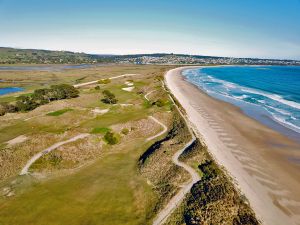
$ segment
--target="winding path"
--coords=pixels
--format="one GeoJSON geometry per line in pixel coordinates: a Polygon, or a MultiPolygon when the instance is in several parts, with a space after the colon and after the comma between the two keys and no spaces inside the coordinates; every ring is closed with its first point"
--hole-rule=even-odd
{"type": "MultiPolygon", "coordinates": [[[[169,217],[172,213],[182,201],[187,193],[189,193],[193,185],[200,180],[200,177],[198,173],[192,168],[188,165],[180,161],[179,160],[180,155],[196,141],[195,135],[194,134],[186,118],[175,103],[174,99],[169,95],[170,100],[171,100],[186,123],[188,127],[191,134],[192,138],[183,148],[176,152],[172,158],[172,160],[176,165],[181,167],[187,171],[191,176],[191,180],[185,184],[184,184],[182,188],[168,203],[163,210],[161,210],[157,216],[155,218],[153,222],[153,225],[160,225],[166,222],[169,217]]],[[[168,92],[165,88],[164,83],[162,80],[162,87],[168,92]]]]}
{"type": "Polygon", "coordinates": [[[183,185],[182,189],[172,198],[162,211],[160,211],[158,215],[156,217],[153,222],[153,225],[160,225],[164,223],[181,202],[184,198],[187,193],[190,192],[191,189],[194,184],[195,183],[200,180],[200,177],[197,172],[189,166],[184,163],[179,161],[179,158],[182,153],[193,144],[196,139],[193,136],[192,140],[187,143],[183,148],[176,152],[172,158],[172,161],[177,165],[183,168],[190,174],[192,179],[187,183],[183,185]]]}
{"type": "Polygon", "coordinates": [[[54,150],[62,145],[72,142],[73,142],[79,139],[82,139],[90,135],[91,134],[83,133],[85,134],[80,134],[76,136],[65,141],[62,141],[57,143],[38,153],[31,158],[23,168],[20,173],[19,175],[23,175],[28,174],[28,170],[32,164],[36,161],[41,157],[46,154],[54,150]]]}
{"type": "Polygon", "coordinates": [[[144,98],[148,101],[150,101],[148,97],[149,95],[158,90],[153,90],[149,92],[144,95],[144,98]]]}
{"type": "Polygon", "coordinates": [[[154,139],[160,136],[166,132],[167,131],[167,127],[162,123],[152,116],[149,116],[149,118],[153,120],[153,121],[157,123],[163,127],[163,130],[155,135],[146,139],[146,141],[149,141],[154,139]]]}

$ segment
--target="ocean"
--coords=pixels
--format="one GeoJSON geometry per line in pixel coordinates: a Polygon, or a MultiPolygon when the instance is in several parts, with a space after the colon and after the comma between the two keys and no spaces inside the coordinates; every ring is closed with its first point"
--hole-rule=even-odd
{"type": "Polygon", "coordinates": [[[3,95],[16,92],[22,91],[25,89],[18,87],[7,87],[3,88],[0,88],[0,96],[3,95]]]}
{"type": "Polygon", "coordinates": [[[186,69],[183,73],[186,79],[211,96],[238,106],[245,114],[278,131],[291,137],[299,140],[300,134],[300,67],[294,66],[227,66],[221,67],[209,67],[198,69],[186,69]]]}

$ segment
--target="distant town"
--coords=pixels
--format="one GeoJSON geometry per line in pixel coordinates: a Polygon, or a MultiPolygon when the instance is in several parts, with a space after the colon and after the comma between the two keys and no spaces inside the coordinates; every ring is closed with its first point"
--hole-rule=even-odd
{"type": "Polygon", "coordinates": [[[174,54],[146,54],[124,55],[103,55],[80,53],[65,51],[35,50],[37,49],[20,49],[0,47],[0,64],[91,64],[104,63],[127,64],[149,64],[172,65],[192,65],[196,64],[213,65],[233,65],[231,64],[240,65],[300,65],[300,60],[290,60],[268,59],[246,58],[221,57],[196,55],[174,54]]]}
{"type": "Polygon", "coordinates": [[[161,64],[165,65],[172,64],[222,64],[226,65],[235,64],[239,64],[262,65],[300,65],[300,61],[292,60],[285,60],[267,59],[245,58],[220,57],[189,55],[165,54],[155,54],[151,55],[138,55],[124,56],[116,57],[115,62],[129,64],[127,63],[144,64],[161,64]]]}

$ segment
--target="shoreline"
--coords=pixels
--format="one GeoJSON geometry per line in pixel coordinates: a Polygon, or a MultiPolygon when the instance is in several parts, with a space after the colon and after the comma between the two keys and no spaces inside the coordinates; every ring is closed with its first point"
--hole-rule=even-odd
{"type": "MultiPolygon", "coordinates": [[[[199,87],[197,83],[194,83],[184,76],[183,76],[185,80],[186,80],[204,93],[213,98],[216,99],[220,100],[222,102],[226,102],[237,107],[238,108],[242,111],[242,113],[254,119],[265,126],[266,126],[286,136],[294,141],[298,142],[300,145],[300,133],[288,124],[286,124],[282,122],[275,117],[263,107],[247,102],[246,102],[222,95],[221,95],[217,93],[209,93],[199,87]]],[[[240,67],[260,67],[259,65],[255,66],[251,66],[246,65],[240,67]]],[[[234,65],[233,65],[232,65],[226,67],[230,67],[232,66],[235,67],[239,67],[234,65]]],[[[214,66],[217,67],[225,67],[221,65],[219,66],[214,66]]],[[[267,66],[262,66],[265,67],[267,66]]],[[[202,68],[204,67],[199,67],[202,68]]]]}
{"type": "Polygon", "coordinates": [[[166,73],[165,78],[166,83],[169,89],[185,110],[188,118],[198,132],[197,136],[204,141],[213,157],[219,165],[224,166],[227,172],[233,179],[235,184],[247,198],[256,214],[263,224],[297,224],[300,219],[300,181],[298,175],[300,171],[300,166],[292,163],[287,158],[300,158],[300,145],[296,143],[279,133],[261,124],[257,121],[247,116],[237,107],[233,105],[211,97],[194,85],[185,80],[181,74],[184,69],[201,68],[201,66],[194,66],[192,67],[182,67],[171,70],[166,73]]]}

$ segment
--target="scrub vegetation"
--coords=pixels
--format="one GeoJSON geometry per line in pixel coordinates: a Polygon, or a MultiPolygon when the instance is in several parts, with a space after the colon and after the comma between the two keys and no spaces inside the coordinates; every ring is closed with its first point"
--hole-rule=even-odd
{"type": "Polygon", "coordinates": [[[189,164],[195,168],[195,165],[201,175],[201,180],[194,184],[190,192],[186,197],[184,201],[172,215],[166,224],[170,225],[179,224],[222,224],[245,225],[252,225],[259,224],[259,222],[256,218],[255,215],[244,196],[239,193],[228,176],[221,170],[208,153],[207,149],[198,140],[195,145],[181,156],[181,160],[189,164]]]}

